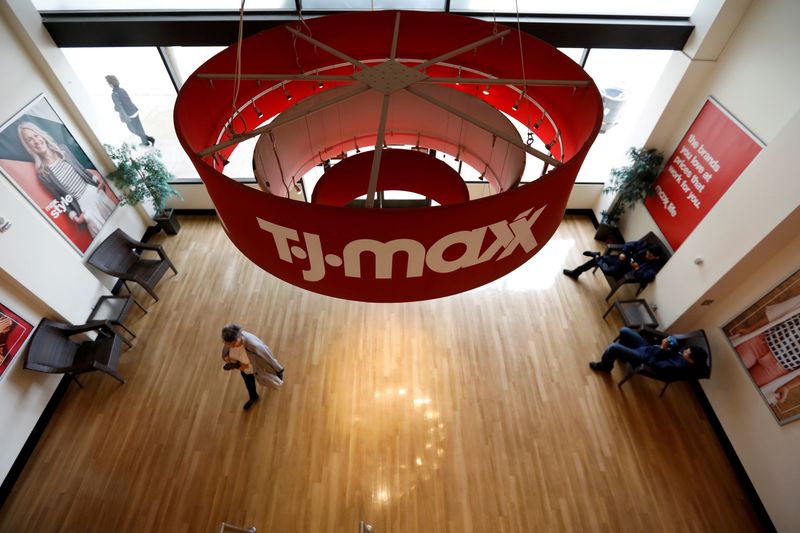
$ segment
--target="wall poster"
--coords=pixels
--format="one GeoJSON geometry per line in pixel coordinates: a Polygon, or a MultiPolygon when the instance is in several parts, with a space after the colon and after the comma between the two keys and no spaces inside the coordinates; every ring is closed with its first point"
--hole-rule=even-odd
{"type": "Polygon", "coordinates": [[[800,269],[725,325],[723,331],[731,343],[745,368],[778,422],[784,424],[800,418],[800,269]]]}
{"type": "Polygon", "coordinates": [[[83,255],[116,207],[119,201],[106,182],[44,96],[40,95],[17,114],[0,127],[0,171],[31,202],[62,236],[83,255]]]}
{"type": "Polygon", "coordinates": [[[762,149],[765,145],[714,100],[709,98],[669,159],[655,183],[653,196],[647,198],[644,203],[673,250],[677,249],[762,149]]]}
{"type": "Polygon", "coordinates": [[[7,308],[2,304],[0,304],[0,380],[8,368],[21,347],[31,332],[33,328],[30,324],[7,308]]]}

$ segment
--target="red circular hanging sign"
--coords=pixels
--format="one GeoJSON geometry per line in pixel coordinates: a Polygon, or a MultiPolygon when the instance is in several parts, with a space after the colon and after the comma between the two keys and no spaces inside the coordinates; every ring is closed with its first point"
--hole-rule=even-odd
{"type": "Polygon", "coordinates": [[[270,30],[242,41],[238,96],[232,109],[231,98],[235,93],[236,46],[224,50],[200,67],[185,83],[175,105],[175,123],[178,137],[205,184],[230,239],[248,258],[277,277],[314,292],[354,300],[388,302],[422,300],[458,293],[497,279],[524,263],[548,241],[561,221],[574,179],[601,125],[602,105],[596,86],[582,69],[554,48],[530,36],[473,19],[450,14],[384,11],[322,17],[270,30]],[[437,207],[408,209],[351,209],[290,200],[287,196],[299,176],[290,174],[371,141],[381,149],[377,139],[438,149],[459,156],[484,173],[498,194],[477,200],[437,207]],[[258,179],[265,191],[254,190],[222,174],[223,161],[240,141],[256,133],[268,137],[278,157],[258,179]],[[357,108],[346,118],[354,123],[349,131],[333,117],[352,98],[372,92],[386,109],[369,133],[357,108]],[[527,124],[549,150],[541,153],[493,122],[484,108],[486,102],[527,124]],[[521,150],[551,163],[552,169],[534,182],[517,187],[520,170],[513,165],[521,150]],[[306,121],[304,135],[280,135],[280,128],[306,121]],[[257,127],[263,117],[279,115],[271,124],[257,127]],[[307,98],[311,107],[288,107],[307,98]],[[392,109],[393,100],[405,102],[401,110],[392,109]]]}

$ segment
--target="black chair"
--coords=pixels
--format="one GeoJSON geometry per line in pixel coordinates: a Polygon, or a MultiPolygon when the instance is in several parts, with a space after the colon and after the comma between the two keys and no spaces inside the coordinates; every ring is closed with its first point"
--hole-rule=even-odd
{"type": "MultiPolygon", "coordinates": [[[[680,347],[695,346],[704,349],[708,356],[704,365],[695,364],[686,369],[667,372],[662,370],[655,369],[646,364],[635,366],[626,363],[628,370],[623,379],[618,384],[619,388],[635,375],[640,375],[666,383],[658,396],[662,397],[665,391],[670,384],[677,381],[690,381],[709,378],[711,371],[711,353],[706,335],[703,329],[687,333],[671,335],[677,340],[680,347]]],[[[643,328],[637,332],[651,344],[660,344],[663,339],[670,334],[649,328],[643,328]]]]}
{"type": "Polygon", "coordinates": [[[62,373],[68,375],[83,389],[75,375],[97,370],[107,373],[122,383],[126,383],[116,370],[118,365],[122,342],[121,336],[108,326],[101,323],[79,325],[77,326],[42,318],[28,346],[24,368],[47,373],[62,373]],[[78,342],[71,340],[70,336],[97,330],[97,339],[78,342]]]}
{"type": "MultiPolygon", "coordinates": [[[[630,284],[638,284],[639,286],[636,292],[637,297],[649,283],[649,281],[641,281],[633,277],[633,273],[629,272],[621,278],[617,279],[610,275],[604,272],[604,275],[610,287],[610,291],[605,299],[606,303],[611,297],[620,287],[630,284]]],[[[662,265],[672,256],[669,250],[659,238],[652,232],[648,232],[641,240],[647,243],[647,247],[658,246],[663,250],[663,255],[661,259],[662,265]]],[[[625,244],[609,244],[603,254],[605,256],[619,255],[625,244]]],[[[595,267],[592,272],[594,274],[599,267],[595,267]]]]}
{"type": "Polygon", "coordinates": [[[88,263],[103,272],[118,278],[122,280],[129,292],[128,281],[138,282],[157,302],[159,299],[154,289],[169,267],[177,276],[178,272],[160,245],[140,242],[133,239],[121,230],[117,229],[98,245],[89,258],[88,263]],[[142,257],[142,250],[151,250],[158,253],[159,259],[146,259],[142,257]]]}

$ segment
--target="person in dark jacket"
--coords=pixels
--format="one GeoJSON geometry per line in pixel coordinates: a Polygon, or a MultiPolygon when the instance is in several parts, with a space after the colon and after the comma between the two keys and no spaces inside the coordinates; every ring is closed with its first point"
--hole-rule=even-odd
{"type": "Polygon", "coordinates": [[[139,109],[132,101],[127,92],[121,88],[118,79],[112,75],[105,76],[107,82],[112,88],[112,92],[111,96],[114,104],[114,108],[118,113],[121,121],[125,123],[129,131],[133,133],[139,137],[143,146],[154,145],[155,141],[154,137],[147,135],[139,117],[139,109]]]}
{"type": "Polygon", "coordinates": [[[671,374],[677,374],[689,370],[695,365],[700,366],[705,364],[708,356],[705,350],[696,346],[680,347],[673,337],[665,337],[659,345],[651,345],[635,330],[625,327],[620,330],[619,340],[608,346],[599,362],[590,362],[589,366],[593,370],[601,372],[611,372],[615,361],[622,360],[634,366],[646,364],[656,371],[664,375],[671,374]]]}
{"type": "Polygon", "coordinates": [[[616,255],[602,255],[598,252],[585,251],[583,255],[590,256],[590,260],[572,270],[564,269],[562,273],[576,280],[584,272],[598,266],[606,274],[618,280],[629,273],[636,280],[642,282],[651,282],[663,265],[663,250],[657,246],[649,246],[645,240],[626,242],[620,254],[616,255]]]}

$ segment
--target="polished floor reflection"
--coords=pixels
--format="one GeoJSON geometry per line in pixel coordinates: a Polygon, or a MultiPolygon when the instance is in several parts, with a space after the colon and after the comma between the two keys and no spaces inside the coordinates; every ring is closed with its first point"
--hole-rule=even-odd
{"type": "Polygon", "coordinates": [[[133,311],[128,325],[139,334],[134,347],[124,354],[119,370],[129,381],[122,386],[102,375],[86,375],[83,391],[72,385],[0,514],[0,531],[151,532],[212,532],[223,522],[257,527],[259,532],[357,532],[360,519],[372,524],[376,533],[588,531],[758,531],[754,515],[689,387],[677,383],[659,400],[657,383],[635,379],[619,391],[613,379],[593,374],[586,366],[614,336],[619,323],[604,321],[606,281],[587,273],[577,283],[558,272],[583,260],[581,250],[597,246],[588,220],[568,217],[542,253],[508,277],[467,293],[434,301],[402,304],[364,304],[323,297],[286,285],[251,265],[228,241],[214,218],[183,218],[180,235],[161,240],[181,273],[159,283],[160,302],[149,304],[149,314],[133,311]],[[287,369],[284,390],[266,392],[250,412],[241,410],[247,395],[240,376],[221,370],[219,327],[235,319],[268,342],[287,369]]]}

